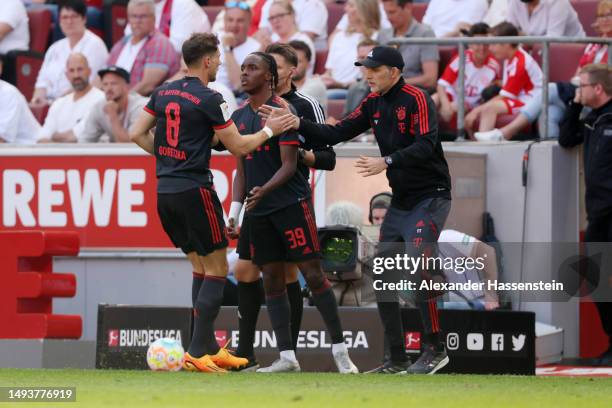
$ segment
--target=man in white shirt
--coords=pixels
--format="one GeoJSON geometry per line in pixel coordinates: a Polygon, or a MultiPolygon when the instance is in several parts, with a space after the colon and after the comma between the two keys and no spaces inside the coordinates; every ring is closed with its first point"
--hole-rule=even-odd
{"type": "Polygon", "coordinates": [[[62,32],[67,37],[54,43],[47,51],[35,85],[35,90],[30,104],[37,107],[43,106],[60,97],[70,92],[72,88],[64,73],[66,62],[70,54],[77,52],[85,55],[92,71],[91,82],[95,79],[95,72],[104,66],[108,55],[108,51],[105,44],[98,36],[86,29],[86,5],[81,1],[64,1],[59,6],[59,22],[62,32]]]}
{"type": "Polygon", "coordinates": [[[73,88],[73,92],[55,100],[51,106],[38,137],[38,143],[55,142],[77,142],[75,135],[82,131],[86,117],[97,102],[105,99],[103,92],[91,85],[89,80],[91,73],[86,57],[79,53],[73,53],[68,59],[66,66],[66,76],[73,88]]]}
{"type": "Polygon", "coordinates": [[[130,142],[128,133],[130,126],[134,123],[146,104],[147,100],[134,92],[130,92],[130,74],[122,68],[117,66],[111,66],[98,71],[102,84],[102,88],[105,94],[105,99],[98,102],[94,105],[87,117],[82,130],[75,135],[80,142],[88,143],[101,142],[130,142]]]}
{"type": "MultiPolygon", "coordinates": [[[[36,143],[36,138],[40,129],[40,125],[33,115],[25,98],[17,88],[10,83],[0,80],[0,99],[2,102],[2,109],[0,112],[0,143],[28,144],[32,144],[36,143]]],[[[0,59],[0,74],[2,67],[2,63],[0,59]]]]}
{"type": "Polygon", "coordinates": [[[431,0],[421,23],[429,25],[434,31],[436,38],[458,36],[460,29],[468,29],[470,25],[482,21],[488,9],[489,3],[485,0],[431,0]]]}
{"type": "MultiPolygon", "coordinates": [[[[327,8],[322,0],[292,0],[290,1],[295,12],[295,16],[299,31],[308,34],[314,42],[316,39],[323,40],[327,38],[327,29],[328,13],[327,8]]],[[[259,29],[265,29],[271,32],[271,28],[269,20],[269,9],[274,0],[267,0],[262,8],[259,29]]]]}
{"type": "MultiPolygon", "coordinates": [[[[182,53],[181,48],[185,40],[192,34],[198,32],[210,32],[211,26],[207,15],[202,8],[195,0],[155,0],[155,25],[158,30],[168,38],[178,53],[182,53]]],[[[131,26],[127,25],[125,31],[125,35],[131,34],[131,26]]]]}
{"type": "Polygon", "coordinates": [[[0,9],[0,54],[4,54],[14,50],[27,50],[29,47],[29,36],[28,19],[25,7],[20,0],[4,0],[0,9]]]}
{"type": "Polygon", "coordinates": [[[568,0],[508,0],[508,6],[506,20],[516,26],[524,35],[533,36],[568,37],[585,37],[585,33],[577,14],[568,0]]]}
{"type": "Polygon", "coordinates": [[[251,22],[252,13],[250,8],[245,2],[226,2],[224,17],[224,32],[217,34],[220,39],[221,63],[217,74],[216,81],[223,84],[234,91],[239,90],[241,86],[240,77],[240,66],[248,54],[260,50],[261,44],[251,37],[248,37],[248,32],[251,22]]]}

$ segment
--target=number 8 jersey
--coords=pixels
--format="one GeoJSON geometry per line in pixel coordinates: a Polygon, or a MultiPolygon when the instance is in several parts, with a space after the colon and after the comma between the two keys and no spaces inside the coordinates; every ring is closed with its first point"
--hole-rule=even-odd
{"type": "Polygon", "coordinates": [[[154,91],[144,109],[157,118],[154,142],[158,183],[157,192],[162,193],[177,193],[202,186],[210,187],[214,181],[209,167],[211,153],[211,144],[215,131],[229,126],[233,123],[230,117],[227,104],[219,93],[207,87],[197,77],[187,77],[162,85],[154,91]]]}

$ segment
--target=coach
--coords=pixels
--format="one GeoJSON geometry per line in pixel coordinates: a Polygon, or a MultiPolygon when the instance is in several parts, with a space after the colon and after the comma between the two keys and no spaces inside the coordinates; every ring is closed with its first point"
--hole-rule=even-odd
{"type": "MultiPolygon", "coordinates": [[[[612,82],[612,68],[605,64],[594,64],[583,67],[579,74],[580,83],[576,90],[576,95],[560,125],[559,144],[564,147],[571,147],[584,143],[584,168],[586,193],[585,202],[588,224],[585,234],[585,242],[612,242],[612,82]],[[580,114],[584,106],[593,110],[580,120],[580,114]]],[[[598,359],[597,363],[604,366],[612,365],[612,303],[608,300],[595,302],[598,309],[603,328],[609,338],[609,347],[598,359]]]]}
{"type": "MultiPolygon", "coordinates": [[[[450,210],[450,176],[438,134],[435,106],[428,94],[419,88],[406,84],[401,75],[404,64],[401,54],[392,47],[379,46],[374,48],[366,58],[354,64],[365,68],[367,81],[372,91],[362,102],[359,107],[334,126],[316,123],[295,117],[295,128],[312,143],[333,145],[350,140],[371,128],[376,138],[382,157],[360,157],[357,161],[358,173],[365,177],[375,175],[385,171],[393,194],[392,202],[381,229],[381,244],[404,243],[406,250],[414,254],[423,254],[430,243],[436,242],[450,210]]],[[[449,362],[440,335],[436,302],[427,296],[421,296],[417,302],[425,330],[425,349],[418,361],[410,366],[406,357],[400,309],[397,299],[379,299],[378,308],[391,349],[391,360],[372,372],[387,373],[407,372],[412,373],[434,373],[449,362]]]]}

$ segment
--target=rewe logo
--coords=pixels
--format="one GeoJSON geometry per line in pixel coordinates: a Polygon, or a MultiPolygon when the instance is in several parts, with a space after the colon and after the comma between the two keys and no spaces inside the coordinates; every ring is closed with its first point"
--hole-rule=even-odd
{"type": "Polygon", "coordinates": [[[119,330],[114,329],[108,331],[108,346],[111,347],[117,347],[119,344],[119,330]]]}
{"type": "Polygon", "coordinates": [[[513,334],[512,339],[513,347],[513,351],[518,351],[522,350],[525,344],[526,336],[523,334],[519,334],[521,335],[515,336],[513,334]]]}

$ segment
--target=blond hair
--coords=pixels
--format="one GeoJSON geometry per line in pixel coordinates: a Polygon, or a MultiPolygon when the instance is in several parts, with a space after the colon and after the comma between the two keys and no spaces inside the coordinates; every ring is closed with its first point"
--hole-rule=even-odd
{"type": "MultiPolygon", "coordinates": [[[[380,27],[380,10],[377,0],[351,0],[353,1],[362,21],[363,30],[362,34],[366,37],[371,37],[380,27]]],[[[354,28],[349,27],[346,32],[355,32],[354,28]]]]}

